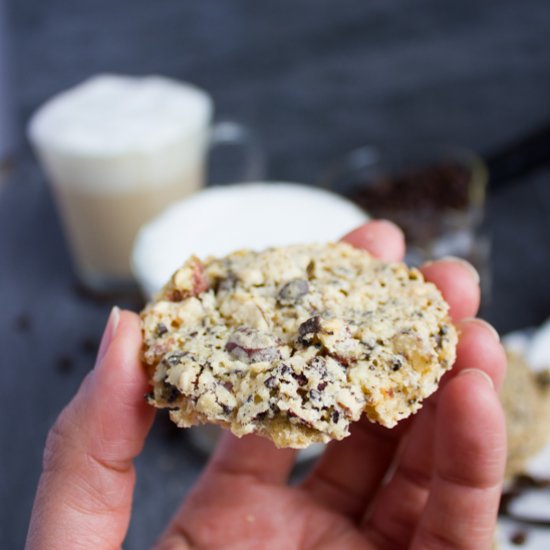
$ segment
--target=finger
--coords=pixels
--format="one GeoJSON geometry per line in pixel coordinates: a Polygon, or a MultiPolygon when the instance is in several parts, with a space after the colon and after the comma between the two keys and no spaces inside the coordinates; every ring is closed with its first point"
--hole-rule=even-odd
{"type": "Polygon", "coordinates": [[[496,389],[500,390],[506,372],[507,362],[506,356],[497,331],[487,322],[478,318],[466,318],[456,324],[459,335],[456,360],[451,370],[444,375],[439,384],[439,389],[436,393],[429,397],[428,402],[435,404],[441,395],[442,390],[449,381],[463,370],[473,368],[483,371],[488,375],[496,389]]]}
{"type": "Polygon", "coordinates": [[[191,493],[182,504],[161,536],[155,548],[183,548],[208,546],[207,542],[212,531],[211,524],[211,510],[223,510],[226,522],[232,525],[240,525],[264,500],[268,500],[276,487],[282,487],[287,481],[295,461],[296,451],[292,449],[277,449],[269,439],[251,435],[239,439],[227,431],[223,436],[201,477],[191,493]]]}
{"type": "Polygon", "coordinates": [[[362,516],[366,503],[376,492],[385,474],[398,447],[401,438],[408,428],[408,421],[403,421],[396,427],[391,430],[370,422],[365,417],[351,426],[351,435],[341,442],[331,442],[308,477],[304,480],[301,487],[315,498],[319,503],[348,517],[353,520],[357,520],[362,516]]]}
{"type": "Polygon", "coordinates": [[[145,403],[144,396],[148,388],[147,377],[140,361],[141,337],[139,318],[130,312],[119,312],[116,307],[111,314],[101,345],[96,366],[86,378],[75,397],[61,414],[49,434],[46,446],[43,469],[33,509],[27,544],[27,548],[73,548],[110,548],[120,547],[128,527],[135,476],[131,460],[140,453],[153,419],[153,409],[145,403]]]}
{"type": "Polygon", "coordinates": [[[397,261],[403,258],[405,250],[405,242],[403,233],[400,228],[391,222],[384,220],[374,220],[366,223],[344,236],[342,240],[354,246],[368,251],[376,257],[382,260],[389,261],[397,261]]]}
{"type": "Polygon", "coordinates": [[[227,432],[218,446],[207,467],[206,475],[221,473],[234,476],[247,476],[263,482],[279,484],[286,483],[295,461],[296,453],[295,449],[277,449],[270,440],[254,435],[246,436],[240,439],[227,432]]]}
{"type": "Polygon", "coordinates": [[[475,370],[466,370],[452,380],[443,391],[438,407],[435,436],[434,471],[430,484],[428,500],[415,534],[411,548],[490,548],[495,527],[506,455],[505,422],[497,394],[485,373],[475,370]]]}
{"type": "MultiPolygon", "coordinates": [[[[390,542],[400,547],[408,547],[418,520],[427,500],[429,483],[432,475],[433,463],[433,446],[438,400],[443,393],[441,389],[427,402],[416,416],[408,434],[393,477],[386,486],[382,488],[372,505],[373,514],[365,519],[364,531],[369,539],[379,545],[386,545],[390,542]]],[[[461,323],[461,336],[457,350],[457,360],[450,374],[454,376],[467,369],[477,369],[485,373],[492,381],[495,386],[500,385],[506,368],[506,360],[496,332],[489,324],[473,318],[461,323]]]]}
{"type": "Polygon", "coordinates": [[[464,260],[456,258],[449,258],[427,263],[420,269],[426,280],[434,283],[440,290],[445,300],[450,305],[450,315],[455,322],[468,317],[473,317],[478,311],[480,299],[479,276],[473,266],[464,260]]]}
{"type": "Polygon", "coordinates": [[[394,471],[390,480],[380,488],[374,499],[365,507],[362,528],[368,540],[376,547],[385,547],[408,548],[416,524],[427,499],[427,487],[431,476],[433,444],[433,424],[434,408],[425,406],[412,420],[410,429],[403,441],[403,446],[398,456],[394,471]]]}
{"type": "Polygon", "coordinates": [[[506,371],[507,362],[505,352],[497,332],[490,324],[483,320],[476,318],[469,318],[462,321],[458,326],[460,334],[457,350],[457,358],[451,372],[448,373],[448,379],[465,369],[477,369],[485,372],[491,379],[496,389],[500,390],[506,371]]]}

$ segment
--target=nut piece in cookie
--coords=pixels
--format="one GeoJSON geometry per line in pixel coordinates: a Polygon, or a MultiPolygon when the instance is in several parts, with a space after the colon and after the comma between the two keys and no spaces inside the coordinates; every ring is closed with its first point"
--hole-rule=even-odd
{"type": "Polygon", "coordinates": [[[272,439],[278,447],[305,447],[314,442],[323,442],[348,436],[350,424],[365,414],[370,420],[390,428],[420,408],[423,400],[436,390],[441,377],[454,363],[457,336],[448,314],[448,306],[435,286],[423,280],[421,273],[400,263],[389,264],[374,259],[367,253],[343,243],[268,249],[262,252],[238,251],[223,258],[190,259],[178,270],[158,296],[141,314],[144,340],[143,356],[154,388],[148,401],[159,408],[169,408],[172,420],[182,427],[211,422],[228,428],[238,436],[255,433],[272,439]]]}

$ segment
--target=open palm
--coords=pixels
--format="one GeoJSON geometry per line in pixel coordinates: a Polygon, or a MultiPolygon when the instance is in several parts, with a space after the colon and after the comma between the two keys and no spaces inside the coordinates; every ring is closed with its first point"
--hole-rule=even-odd
{"type": "MultiPolygon", "coordinates": [[[[505,428],[496,392],[504,376],[505,359],[495,331],[487,324],[474,318],[479,302],[478,280],[468,265],[450,258],[424,266],[424,276],[438,285],[451,307],[451,314],[460,331],[457,360],[452,371],[444,377],[440,390],[431,397],[417,415],[389,431],[364,419],[354,425],[347,440],[331,443],[303,482],[291,486],[288,480],[295,461],[295,450],[277,450],[270,441],[253,436],[238,439],[226,434],[202,475],[158,541],[157,548],[180,550],[194,548],[255,549],[364,548],[461,548],[482,549],[491,547],[505,459],[505,428]]],[[[77,539],[79,548],[117,548],[122,545],[130,517],[134,477],[132,459],[140,452],[154,413],[141,400],[147,383],[139,364],[140,335],[138,318],[132,313],[112,314],[99,353],[97,366],[53,427],[46,447],[45,466],[37,494],[27,544],[28,548],[69,548],[77,539]]],[[[385,222],[370,222],[344,238],[386,260],[398,260],[403,254],[403,237],[395,227],[385,222]]]]}

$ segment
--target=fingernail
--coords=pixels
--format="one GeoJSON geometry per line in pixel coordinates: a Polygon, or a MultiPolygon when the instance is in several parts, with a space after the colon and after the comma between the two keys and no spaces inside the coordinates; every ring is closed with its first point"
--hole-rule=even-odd
{"type": "Polygon", "coordinates": [[[461,321],[461,324],[475,324],[485,328],[495,339],[495,340],[500,342],[500,336],[498,332],[491,324],[484,320],[479,318],[472,317],[470,318],[466,318],[461,321]]]}
{"type": "Polygon", "coordinates": [[[476,284],[480,284],[480,277],[478,272],[471,263],[462,258],[457,257],[453,256],[446,256],[438,260],[441,261],[450,261],[455,262],[460,264],[470,272],[476,283],[476,284]]]}
{"type": "Polygon", "coordinates": [[[100,364],[108,350],[111,343],[114,338],[119,323],[120,317],[120,309],[116,306],[114,306],[111,311],[100,344],[96,362],[96,367],[100,364]]]}
{"type": "Polygon", "coordinates": [[[489,375],[485,372],[479,369],[471,368],[467,368],[460,371],[457,376],[461,376],[472,373],[477,375],[481,378],[494,390],[494,385],[493,381],[489,375]]]}
{"type": "Polygon", "coordinates": [[[386,219],[375,219],[377,220],[372,220],[372,221],[383,224],[388,225],[386,226],[391,227],[398,232],[403,235],[403,231],[400,226],[390,220],[386,219]]]}

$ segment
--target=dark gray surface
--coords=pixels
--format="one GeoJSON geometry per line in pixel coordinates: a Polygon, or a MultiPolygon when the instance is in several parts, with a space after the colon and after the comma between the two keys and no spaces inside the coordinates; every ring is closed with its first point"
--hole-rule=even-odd
{"type": "MultiPolygon", "coordinates": [[[[353,146],[397,138],[431,138],[462,144],[483,151],[498,147],[550,119],[550,48],[548,42],[549,2],[504,0],[364,2],[360,0],[301,2],[214,1],[82,0],[11,0],[18,97],[22,124],[44,99],[95,72],[108,70],[132,73],[162,73],[195,82],[213,92],[220,116],[231,116],[252,124],[261,135],[270,159],[269,177],[312,182],[330,161],[353,146]]],[[[111,304],[85,299],[76,292],[67,254],[49,194],[29,152],[24,147],[17,170],[9,186],[0,187],[0,351],[2,365],[0,439],[0,548],[20,548],[24,538],[47,429],[94,361],[86,340],[98,341],[111,304]]],[[[503,331],[539,323],[549,315],[550,169],[525,178],[488,199],[489,224],[493,237],[493,299],[484,312],[503,331]]],[[[131,549],[147,548],[199,471],[202,462],[164,421],[158,423],[139,461],[135,511],[126,546],[131,549]]]]}

